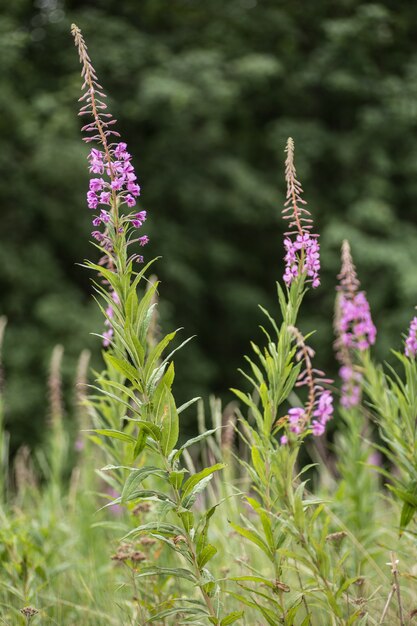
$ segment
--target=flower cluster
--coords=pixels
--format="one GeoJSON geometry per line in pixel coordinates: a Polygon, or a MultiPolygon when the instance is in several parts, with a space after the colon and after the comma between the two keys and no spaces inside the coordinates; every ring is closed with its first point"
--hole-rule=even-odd
{"type": "Polygon", "coordinates": [[[304,271],[311,280],[313,288],[320,286],[319,274],[320,268],[320,247],[316,236],[312,236],[308,233],[304,233],[303,235],[299,234],[294,241],[287,237],[284,240],[284,245],[286,252],[284,259],[286,264],[285,272],[282,278],[288,287],[289,287],[294,279],[298,277],[304,271]]]}
{"type": "Polygon", "coordinates": [[[410,324],[408,336],[405,343],[405,353],[407,357],[411,358],[415,358],[417,354],[417,317],[414,317],[410,324]]]}
{"type": "Polygon", "coordinates": [[[362,377],[360,373],[354,369],[352,365],[343,365],[339,370],[339,375],[342,381],[341,396],[340,404],[346,409],[356,406],[360,403],[361,395],[361,388],[360,384],[362,377]]]}
{"type": "Polygon", "coordinates": [[[286,252],[284,259],[286,264],[283,278],[288,288],[293,281],[303,274],[307,276],[307,280],[312,283],[313,288],[319,287],[320,283],[319,275],[320,269],[320,247],[317,234],[312,234],[312,221],[310,212],[305,208],[306,202],[301,196],[303,191],[300,183],[297,178],[294,162],[294,141],[289,137],[286,148],[287,156],[285,174],[287,185],[286,200],[283,211],[283,219],[289,220],[289,232],[285,233],[284,245],[286,252]]]}
{"type": "MultiPolygon", "coordinates": [[[[334,410],[332,393],[329,390],[321,389],[318,392],[314,401],[313,410],[308,411],[305,407],[294,407],[288,410],[288,417],[289,431],[296,435],[301,434],[306,428],[311,420],[311,431],[314,436],[321,436],[324,434],[327,422],[332,419],[334,410]]],[[[281,444],[284,445],[288,443],[288,435],[282,435],[280,439],[281,444]]]]}
{"type": "Polygon", "coordinates": [[[353,349],[357,349],[361,351],[365,350],[375,343],[376,335],[376,328],[372,321],[370,309],[365,293],[360,290],[360,283],[357,276],[348,241],[344,240],[341,254],[342,262],[341,272],[338,276],[339,282],[338,288],[339,293],[336,303],[335,328],[336,337],[335,345],[337,358],[341,364],[339,374],[342,380],[341,395],[341,406],[347,409],[359,405],[361,397],[361,385],[362,375],[355,369],[353,349]]]}
{"type": "MultiPolygon", "coordinates": [[[[301,435],[310,425],[313,436],[320,436],[324,434],[326,425],[333,415],[333,397],[331,392],[323,387],[323,384],[328,384],[334,381],[324,378],[324,372],[313,367],[312,362],[314,355],[314,351],[305,343],[304,338],[297,328],[289,327],[289,331],[294,335],[299,349],[296,355],[296,360],[303,361],[305,367],[298,377],[296,387],[307,386],[308,390],[308,399],[305,407],[294,407],[288,410],[288,419],[289,431],[296,435],[301,435]]],[[[288,437],[285,433],[280,440],[281,444],[284,445],[288,443],[288,437]]]]}
{"type": "MultiPolygon", "coordinates": [[[[87,203],[89,208],[93,210],[99,210],[99,214],[95,216],[92,223],[96,228],[104,223],[105,231],[110,223],[114,228],[112,206],[117,205],[118,209],[122,204],[132,209],[136,204],[136,199],[140,194],[140,187],[137,183],[137,178],[131,160],[131,156],[127,150],[127,143],[120,142],[110,146],[108,151],[109,159],[106,152],[93,148],[89,155],[89,171],[102,177],[95,177],[90,179],[89,190],[87,194],[87,203]],[[107,175],[107,180],[102,176],[107,175]]],[[[146,211],[131,212],[118,222],[119,233],[123,228],[123,223],[129,222],[135,228],[140,228],[146,219],[146,211]]],[[[93,231],[92,236],[100,242],[105,242],[107,238],[106,232],[93,231]]],[[[148,242],[148,237],[144,235],[138,239],[139,244],[143,246],[148,242]]]]}
{"type": "Polygon", "coordinates": [[[348,241],[346,239],[342,245],[342,264],[341,271],[338,277],[340,283],[337,289],[340,293],[337,303],[336,324],[336,332],[338,336],[336,347],[343,350],[343,348],[365,350],[375,343],[376,335],[376,328],[373,323],[371,316],[370,308],[364,291],[359,291],[360,285],[353,262],[348,241]]]}
{"type": "Polygon", "coordinates": [[[322,390],[319,395],[316,401],[315,408],[313,412],[312,429],[313,435],[320,436],[324,434],[327,422],[332,418],[334,409],[333,406],[333,396],[329,390],[322,390]]]}
{"type": "Polygon", "coordinates": [[[369,304],[363,291],[349,296],[342,295],[340,299],[340,340],[347,348],[356,348],[360,350],[365,350],[375,343],[376,335],[376,328],[372,321],[369,304]]]}

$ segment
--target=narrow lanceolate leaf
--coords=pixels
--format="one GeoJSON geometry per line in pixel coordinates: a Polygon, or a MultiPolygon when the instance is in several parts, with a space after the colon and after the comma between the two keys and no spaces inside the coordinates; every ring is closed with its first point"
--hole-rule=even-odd
{"type": "Polygon", "coordinates": [[[150,476],[157,476],[163,479],[167,479],[168,473],[161,469],[156,467],[148,466],[149,467],[144,467],[131,472],[126,481],[123,488],[121,496],[121,501],[126,502],[130,497],[133,492],[137,491],[139,487],[146,478],[150,476]]]}
{"type": "Polygon", "coordinates": [[[132,459],[133,463],[145,448],[147,439],[147,436],[146,431],[142,428],[140,428],[138,433],[137,438],[133,452],[132,459]]]}
{"type": "Polygon", "coordinates": [[[179,407],[177,409],[179,414],[180,414],[189,407],[202,398],[198,397],[195,397],[190,400],[186,402],[179,407]]]}
{"type": "Polygon", "coordinates": [[[103,436],[116,439],[123,441],[127,443],[136,443],[136,438],[124,432],[113,429],[95,429],[86,432],[94,432],[103,436]]]}
{"type": "Polygon", "coordinates": [[[153,490],[137,489],[137,490],[130,492],[128,496],[125,496],[123,502],[121,497],[115,499],[104,507],[103,508],[117,504],[124,504],[128,502],[141,499],[144,500],[158,500],[163,503],[168,505],[171,511],[175,506],[175,502],[168,497],[165,493],[159,491],[153,490]]]}
{"type": "Polygon", "coordinates": [[[109,353],[107,353],[105,359],[118,371],[123,375],[131,382],[139,386],[139,373],[128,361],[117,358],[109,353]]]}
{"type": "Polygon", "coordinates": [[[416,511],[416,507],[412,506],[408,502],[404,502],[403,506],[401,511],[400,526],[402,530],[406,528],[410,523],[416,511]]]}
{"type": "Polygon", "coordinates": [[[178,578],[182,578],[197,584],[197,580],[193,573],[188,570],[184,568],[178,568],[158,567],[154,566],[139,570],[141,571],[135,574],[136,579],[137,578],[157,575],[161,575],[172,576],[178,578]]]}
{"type": "Polygon", "coordinates": [[[180,527],[173,524],[157,521],[153,521],[138,527],[129,532],[123,539],[146,532],[159,533],[157,534],[168,536],[177,536],[183,534],[183,529],[180,527]]]}
{"type": "Polygon", "coordinates": [[[222,619],[220,623],[220,626],[228,626],[234,623],[244,615],[244,611],[234,611],[222,619]]]}
{"type": "Polygon", "coordinates": [[[204,547],[204,548],[198,556],[197,562],[200,569],[204,567],[213,557],[217,552],[217,550],[213,545],[209,544],[204,547]]]}
{"type": "Polygon", "coordinates": [[[182,492],[182,497],[183,501],[187,496],[190,496],[197,485],[203,480],[207,477],[212,475],[213,473],[222,469],[225,467],[225,464],[219,463],[207,468],[206,468],[190,477],[184,484],[182,492]]]}
{"type": "Polygon", "coordinates": [[[217,428],[208,430],[201,434],[196,437],[190,439],[185,442],[174,454],[172,458],[172,461],[178,460],[181,456],[184,450],[192,445],[201,441],[209,437],[222,427],[217,428]]]}
{"type": "MultiPolygon", "coordinates": [[[[148,620],[146,623],[149,624],[159,620],[165,619],[166,617],[173,616],[177,615],[183,618],[187,615],[195,618],[200,617],[204,618],[208,616],[208,611],[201,608],[186,607],[182,607],[178,606],[178,607],[164,610],[155,614],[152,614],[151,617],[152,622],[148,620]]],[[[187,621],[175,622],[180,624],[189,623],[196,623],[194,620],[190,621],[188,618],[187,621]]]]}
{"type": "Polygon", "coordinates": [[[276,589],[274,582],[273,582],[268,579],[261,576],[247,575],[245,576],[232,577],[228,579],[234,581],[238,582],[240,581],[247,582],[251,582],[258,583],[258,584],[266,586],[272,589],[276,589]]]}
{"type": "Polygon", "coordinates": [[[271,559],[271,553],[266,543],[262,539],[256,532],[237,525],[231,522],[230,523],[231,527],[240,535],[244,537],[256,545],[271,559]]]}
{"type": "MultiPolygon", "coordinates": [[[[161,434],[161,430],[159,426],[149,422],[139,419],[132,418],[130,421],[134,421],[138,426],[139,429],[144,431],[148,435],[157,441],[159,441],[161,434]]],[[[124,418],[127,419],[129,418],[124,418]]]]}
{"type": "Polygon", "coordinates": [[[162,430],[160,443],[162,452],[166,458],[168,456],[174,448],[178,440],[179,432],[179,418],[174,399],[171,392],[167,389],[166,402],[161,421],[161,426],[162,430]]]}

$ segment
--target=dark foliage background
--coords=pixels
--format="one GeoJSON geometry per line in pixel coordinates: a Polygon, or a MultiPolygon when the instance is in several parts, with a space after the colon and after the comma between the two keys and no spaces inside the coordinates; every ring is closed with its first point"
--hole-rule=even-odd
{"type": "Polygon", "coordinates": [[[391,344],[398,349],[417,300],[417,274],[414,258],[417,242],[417,54],[414,3],[406,1],[320,0],[313,2],[266,0],[37,0],[14,0],[0,7],[0,193],[2,216],[0,256],[0,312],[10,319],[4,350],[8,422],[15,444],[39,440],[46,411],[45,379],[52,347],[59,342],[66,348],[65,373],[69,390],[79,350],[88,344],[99,363],[100,342],[88,333],[101,331],[101,321],[91,297],[89,276],[75,264],[94,253],[88,242],[90,214],[85,205],[88,175],[77,110],[80,82],[78,59],[68,30],[73,20],[83,29],[95,65],[134,160],[143,189],[142,206],[149,212],[147,258],[162,255],[156,270],[161,281],[161,322],[165,330],[183,325],[185,335],[198,336],[177,358],[177,389],[181,398],[213,392],[229,399],[228,388],[241,382],[237,369],[251,338],[258,338],[259,302],[276,314],[275,281],[282,273],[283,148],[288,135],[295,137],[298,172],[322,239],[323,288],[309,295],[303,314],[303,330],[318,328],[314,340],[320,364],[334,373],[331,326],[334,289],[342,238],[348,237],[379,330],[377,354],[387,358],[391,344]]]}

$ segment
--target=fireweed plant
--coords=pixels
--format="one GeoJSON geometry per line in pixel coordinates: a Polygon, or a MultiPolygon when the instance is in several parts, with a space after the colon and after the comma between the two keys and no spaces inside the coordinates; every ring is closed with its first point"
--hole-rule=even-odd
{"type": "Polygon", "coordinates": [[[105,304],[101,306],[105,316],[106,329],[103,335],[105,370],[98,378],[96,388],[100,395],[90,398],[96,423],[101,426],[95,430],[110,462],[101,472],[110,486],[119,496],[110,503],[129,507],[150,501],[158,503],[155,519],[135,528],[126,539],[132,540],[145,535],[150,539],[157,539],[171,549],[186,566],[173,568],[147,566],[136,571],[143,555],[125,543],[114,557],[118,560],[131,563],[137,606],[135,621],[156,623],[172,615],[191,615],[197,622],[206,619],[215,624],[232,624],[236,616],[225,611],[220,600],[220,588],[207,566],[218,550],[208,542],[208,527],[217,504],[207,511],[194,513],[193,508],[198,495],[207,485],[213,474],[224,467],[219,462],[188,477],[186,468],[180,466],[184,450],[197,441],[191,440],[176,448],[179,435],[179,415],[188,405],[177,407],[172,392],[174,377],[173,353],[164,354],[177,333],[168,334],[150,348],[148,342],[148,333],[154,309],[153,297],[158,285],[156,281],[140,298],[138,292],[150,263],[138,272],[134,268],[135,264],[143,262],[143,256],[129,252],[134,244],[146,245],[147,236],[136,236],[146,217],[146,211],[128,211],[133,207],[140,192],[126,143],[113,141],[119,136],[113,127],[115,121],[107,111],[102,88],[99,84],[80,30],[74,24],[72,31],[82,65],[83,89],[81,115],[90,115],[93,120],[82,128],[89,135],[84,139],[89,143],[94,142],[100,149],[92,148],[89,157],[90,171],[103,177],[91,179],[87,200],[89,208],[101,212],[93,218],[93,225],[102,229],[92,233],[102,256],[99,264],[88,263],[88,267],[98,273],[99,280],[94,286],[105,304]],[[181,582],[188,582],[189,590],[182,598],[171,598],[165,606],[155,607],[150,599],[135,590],[139,578],[158,576],[175,576],[181,582]],[[199,589],[199,595],[194,597],[193,588],[199,589]]]}
{"type": "Polygon", "coordinates": [[[339,374],[341,385],[339,416],[343,427],[335,434],[334,449],[336,461],[337,481],[335,487],[333,509],[346,525],[346,527],[360,543],[360,548],[356,545],[352,545],[349,566],[352,574],[360,576],[366,569],[367,554],[375,552],[375,547],[381,539],[380,526],[376,520],[378,484],[377,473],[369,471],[368,464],[375,464],[380,459],[369,441],[373,436],[369,413],[362,401],[363,376],[360,364],[360,354],[369,353],[370,346],[374,344],[376,337],[376,329],[371,318],[370,308],[364,292],[360,290],[360,284],[353,261],[349,244],[345,239],[342,246],[341,257],[341,270],[338,276],[337,296],[335,305],[334,328],[336,338],[334,343],[335,355],[340,365],[339,374]]]}
{"type": "MultiPolygon", "coordinates": [[[[199,399],[177,406],[173,392],[175,372],[173,354],[189,340],[172,349],[177,333],[155,332],[158,281],[148,276],[153,260],[145,263],[140,249],[149,241],[143,229],[148,214],[139,204],[141,191],[127,144],[120,139],[79,28],[71,26],[82,68],[83,83],[80,115],[89,117],[82,130],[90,147],[88,163],[91,176],[86,202],[92,216],[92,238],[100,260],[84,264],[95,275],[94,288],[104,319],[102,334],[104,370],[96,375],[79,422],[90,421],[88,441],[76,440],[82,484],[93,490],[93,481],[81,475],[91,470],[91,442],[97,445],[105,466],[97,471],[109,521],[106,528],[116,528],[122,537],[111,558],[125,575],[119,589],[126,593],[121,604],[124,624],[298,625],[405,624],[404,615],[413,611],[413,591],[401,595],[401,559],[406,560],[414,534],[409,529],[417,508],[417,463],[415,426],[417,411],[417,318],[412,319],[403,354],[395,353],[405,372],[405,381],[393,370],[374,365],[370,352],[377,336],[365,294],[361,289],[348,244],[344,241],[335,316],[336,356],[340,364],[341,398],[337,408],[333,383],[320,369],[307,335],[300,331],[299,311],[307,291],[320,287],[320,243],[295,168],[293,139],[287,141],[285,168],[287,194],[282,216],[288,225],[284,239],[285,269],[282,286],[277,283],[279,322],[266,309],[265,346],[251,345],[253,353],[242,373],[246,389],[232,389],[243,408],[233,405],[223,413],[217,401],[211,401],[212,427],[206,428],[202,403],[198,404],[199,436],[180,442],[180,414],[199,399]],[[342,427],[332,443],[336,461],[325,467],[332,480],[323,481],[322,463],[305,463],[307,450],[312,458],[322,458],[327,426],[337,410],[342,427]],[[386,506],[375,496],[379,486],[373,466],[387,481],[386,506]],[[399,522],[392,522],[396,503],[387,496],[391,492],[403,503],[399,522]],[[376,443],[370,417],[375,417],[382,443],[376,443]],[[374,531],[378,521],[389,516],[381,532],[374,531]]],[[[55,483],[60,484],[63,463],[58,459],[51,470],[55,483]]],[[[62,423],[57,395],[55,414],[57,424],[62,423]]]]}

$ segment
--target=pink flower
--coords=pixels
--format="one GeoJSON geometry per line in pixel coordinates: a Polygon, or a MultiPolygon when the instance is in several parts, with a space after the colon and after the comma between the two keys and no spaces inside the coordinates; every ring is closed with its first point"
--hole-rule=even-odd
{"type": "Polygon", "coordinates": [[[140,194],[140,186],[134,182],[128,181],[127,186],[127,190],[134,196],[139,196],[140,194]]]}
{"type": "Polygon", "coordinates": [[[117,159],[121,159],[127,148],[127,144],[123,142],[119,142],[114,150],[114,155],[115,155],[117,159]]]}
{"type": "Polygon", "coordinates": [[[290,286],[294,279],[298,277],[300,273],[305,273],[312,284],[313,288],[319,287],[320,283],[319,275],[320,269],[320,256],[319,252],[320,248],[317,237],[308,233],[303,233],[303,235],[298,234],[294,243],[288,236],[284,239],[284,245],[286,252],[284,259],[286,263],[285,272],[283,278],[287,286],[290,286]]]}
{"type": "Polygon", "coordinates": [[[410,358],[415,358],[417,353],[417,317],[414,317],[410,324],[408,336],[405,343],[405,355],[410,358]]]}
{"type": "Polygon", "coordinates": [[[103,336],[103,345],[104,347],[108,347],[110,344],[114,333],[112,328],[108,328],[108,329],[104,331],[103,336]]]}
{"type": "Polygon", "coordinates": [[[109,223],[110,221],[110,215],[107,211],[103,210],[101,210],[100,215],[100,217],[103,223],[109,223]]]}
{"type": "Polygon", "coordinates": [[[322,390],[317,400],[313,414],[312,429],[313,435],[320,436],[325,433],[325,425],[333,417],[333,396],[329,390],[322,390]]]}
{"type": "Polygon", "coordinates": [[[124,177],[118,177],[120,178],[115,178],[111,183],[111,188],[114,190],[119,190],[123,187],[124,181],[124,177]]]}
{"type": "Polygon", "coordinates": [[[116,291],[112,290],[111,293],[112,300],[116,303],[114,304],[120,304],[120,299],[116,291]]]}
{"type": "Polygon", "coordinates": [[[289,417],[290,431],[296,434],[300,434],[302,424],[301,424],[303,416],[305,415],[305,410],[301,407],[296,407],[289,409],[288,414],[289,417]]]}
{"type": "Polygon", "coordinates": [[[89,154],[90,172],[98,174],[103,174],[104,170],[104,165],[103,161],[104,153],[96,149],[92,149],[89,154]]]}
{"type": "Polygon", "coordinates": [[[89,208],[92,209],[96,209],[98,205],[98,199],[96,195],[93,191],[89,191],[88,193],[87,191],[87,203],[89,208]]]}
{"type": "Polygon", "coordinates": [[[127,194],[125,197],[125,201],[128,206],[131,207],[135,206],[136,205],[136,201],[132,194],[127,194]]]}
{"type": "Polygon", "coordinates": [[[135,214],[135,219],[139,220],[143,223],[146,220],[147,216],[147,212],[144,210],[135,214]]]}
{"type": "Polygon", "coordinates": [[[99,200],[101,204],[110,204],[111,196],[111,192],[102,192],[100,195],[99,200]]]}
{"type": "Polygon", "coordinates": [[[366,349],[371,345],[375,343],[376,335],[376,328],[372,321],[369,304],[363,291],[361,291],[353,294],[349,297],[343,294],[340,299],[340,316],[339,327],[341,340],[346,347],[352,348],[356,348],[362,351],[366,349]]]}
{"type": "Polygon", "coordinates": [[[103,179],[101,178],[92,178],[94,179],[90,179],[89,188],[91,192],[95,192],[100,191],[102,190],[105,183],[103,179]]]}
{"type": "Polygon", "coordinates": [[[145,235],[139,238],[139,243],[141,246],[145,246],[149,241],[149,240],[148,236],[145,235]]]}
{"type": "Polygon", "coordinates": [[[312,434],[315,436],[321,436],[323,435],[325,431],[325,427],[322,423],[315,420],[313,420],[312,423],[312,434]]]}

